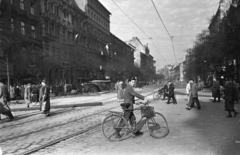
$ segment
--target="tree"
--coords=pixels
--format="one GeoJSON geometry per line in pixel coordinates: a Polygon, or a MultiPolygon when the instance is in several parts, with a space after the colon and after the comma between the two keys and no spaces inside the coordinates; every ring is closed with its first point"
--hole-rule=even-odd
{"type": "Polygon", "coordinates": [[[29,55],[25,54],[25,57],[22,48],[23,47],[27,47],[31,46],[30,40],[19,34],[11,31],[5,31],[0,33],[0,45],[1,43],[0,52],[0,61],[4,63],[6,65],[7,71],[7,78],[8,90],[10,87],[10,71],[9,66],[11,62],[13,65],[16,64],[17,61],[19,61],[22,63],[23,63],[29,60],[29,55]]]}

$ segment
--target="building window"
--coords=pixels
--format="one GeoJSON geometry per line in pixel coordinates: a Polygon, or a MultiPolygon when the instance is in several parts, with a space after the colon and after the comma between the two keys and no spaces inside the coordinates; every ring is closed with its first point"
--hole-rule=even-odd
{"type": "Polygon", "coordinates": [[[35,3],[31,3],[31,6],[30,11],[32,15],[35,15],[34,4],[35,3]]]}
{"type": "Polygon", "coordinates": [[[31,28],[31,34],[32,38],[33,38],[37,37],[35,35],[35,26],[32,25],[31,28]]]}
{"type": "Polygon", "coordinates": [[[15,19],[11,18],[11,28],[13,32],[14,30],[14,20],[15,19]]]}
{"type": "Polygon", "coordinates": [[[20,0],[20,9],[23,10],[24,10],[24,0],[20,0]]]}
{"type": "Polygon", "coordinates": [[[21,22],[21,34],[24,35],[25,35],[25,24],[22,20],[21,22]]]}

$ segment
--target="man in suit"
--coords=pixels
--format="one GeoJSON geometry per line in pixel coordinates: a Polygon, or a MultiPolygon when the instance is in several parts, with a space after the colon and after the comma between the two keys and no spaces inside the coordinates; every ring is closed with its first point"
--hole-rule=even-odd
{"type": "Polygon", "coordinates": [[[167,82],[163,85],[165,86],[161,89],[163,89],[163,93],[164,95],[162,100],[166,100],[165,99],[168,95],[168,82],[167,82]]]}
{"type": "Polygon", "coordinates": [[[43,115],[44,113],[46,117],[49,116],[50,116],[50,89],[48,85],[46,84],[46,80],[42,80],[41,86],[42,85],[39,91],[39,98],[40,108],[40,112],[41,110],[43,115]]]}
{"type": "Polygon", "coordinates": [[[198,110],[202,109],[201,108],[201,106],[198,98],[198,94],[199,88],[197,83],[195,82],[197,81],[193,81],[193,83],[190,89],[190,94],[191,92],[190,96],[191,98],[189,100],[188,107],[185,109],[190,110],[194,105],[195,102],[197,105],[198,110]]]}
{"type": "Polygon", "coordinates": [[[170,80],[168,83],[168,99],[167,104],[170,104],[171,97],[173,100],[173,104],[177,104],[177,103],[174,92],[175,87],[174,86],[172,82],[170,80]]]}
{"type": "MultiPolygon", "coordinates": [[[[133,109],[134,108],[135,100],[134,98],[136,97],[142,100],[144,100],[143,103],[147,103],[148,101],[145,97],[139,94],[134,91],[133,87],[135,87],[136,83],[136,79],[134,78],[132,78],[128,80],[128,84],[126,88],[125,87],[124,98],[124,103],[128,103],[130,104],[126,107],[125,108],[129,110],[133,109]]],[[[132,135],[134,137],[142,134],[136,127],[136,118],[133,112],[134,111],[125,111],[124,113],[124,117],[128,120],[129,120],[131,125],[134,129],[132,135]]],[[[122,136],[118,133],[122,130],[120,128],[121,128],[125,125],[122,119],[118,125],[118,127],[120,127],[116,130],[116,138],[120,138],[122,136]]]]}
{"type": "Polygon", "coordinates": [[[228,118],[232,118],[232,114],[230,113],[234,113],[233,114],[234,119],[238,114],[237,110],[236,112],[234,106],[234,101],[236,100],[237,94],[237,93],[235,85],[232,81],[232,79],[228,79],[225,84],[224,95],[225,93],[225,112],[226,110],[229,114],[225,117],[228,118]]]}

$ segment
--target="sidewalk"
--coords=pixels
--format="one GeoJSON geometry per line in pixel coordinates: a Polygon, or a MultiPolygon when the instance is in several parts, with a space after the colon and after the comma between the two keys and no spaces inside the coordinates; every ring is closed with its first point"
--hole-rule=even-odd
{"type": "MultiPolygon", "coordinates": [[[[116,94],[116,92],[110,92],[108,93],[104,93],[100,95],[83,95],[63,96],[55,98],[51,98],[51,108],[63,108],[74,107],[93,106],[100,106],[107,102],[117,101],[116,94]]],[[[26,108],[26,105],[24,100],[21,100],[19,104],[11,104],[10,107],[12,111],[22,111],[39,110],[39,105],[31,105],[31,103],[29,108],[26,108]]],[[[175,90],[175,95],[177,100],[180,99],[182,99],[187,100],[187,96],[185,92],[185,89],[181,89],[179,88],[175,90]]],[[[199,97],[211,98],[211,95],[209,94],[209,90],[204,90],[199,92],[199,97]]],[[[147,90],[148,89],[152,91],[150,92],[156,92],[158,88],[157,86],[150,86],[143,89],[136,88],[136,91],[139,92],[145,89],[147,90]]]]}
{"type": "MultiPolygon", "coordinates": [[[[107,93],[103,93],[96,95],[77,95],[63,96],[55,98],[51,98],[50,103],[51,101],[51,108],[63,108],[74,107],[93,106],[100,106],[104,104],[109,102],[116,101],[117,99],[117,97],[116,92],[111,92],[107,93]]],[[[12,111],[24,111],[39,110],[39,104],[37,105],[31,105],[31,103],[29,108],[27,108],[24,100],[21,100],[19,104],[13,103],[10,104],[10,107],[12,111]]],[[[137,88],[136,89],[137,92],[140,92],[145,89],[146,90],[156,91],[155,88],[157,86],[150,86],[143,89],[137,88]]]]}

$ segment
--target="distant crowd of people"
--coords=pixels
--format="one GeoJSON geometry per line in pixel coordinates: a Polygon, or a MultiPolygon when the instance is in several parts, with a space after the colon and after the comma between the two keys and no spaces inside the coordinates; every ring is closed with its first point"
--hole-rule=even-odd
{"type": "Polygon", "coordinates": [[[40,106],[40,110],[45,116],[49,116],[50,114],[50,87],[46,84],[46,80],[42,80],[41,85],[31,85],[30,83],[24,86],[22,86],[10,87],[9,92],[7,86],[4,84],[2,79],[0,77],[0,115],[2,114],[8,116],[10,121],[11,121],[15,118],[14,117],[11,112],[11,110],[8,104],[10,102],[14,100],[16,100],[17,103],[19,99],[24,99],[26,104],[26,107],[29,108],[30,104],[35,105],[36,105],[38,102],[40,106]]]}

